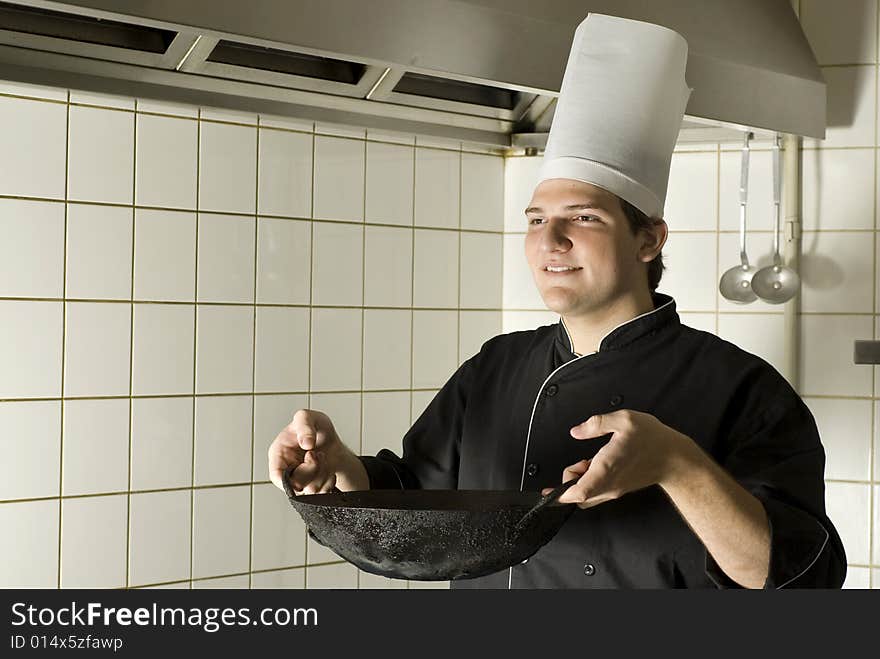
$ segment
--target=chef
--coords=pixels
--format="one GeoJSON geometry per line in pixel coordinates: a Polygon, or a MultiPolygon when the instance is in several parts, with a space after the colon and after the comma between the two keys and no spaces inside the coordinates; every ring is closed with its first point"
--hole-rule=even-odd
{"type": "Polygon", "coordinates": [[[297,492],[378,488],[485,489],[546,491],[560,482],[578,480],[559,499],[579,506],[556,536],[525,563],[485,577],[452,582],[454,588],[840,587],[847,565],[841,540],[824,510],[824,453],[813,416],[785,379],[768,363],[711,334],[682,325],[673,298],[657,291],[668,227],[662,218],[672,152],[690,92],[684,80],[688,44],[675,31],[646,23],[591,13],[577,28],[538,181],[526,213],[525,255],[544,303],[561,316],[558,324],[493,337],[456,371],[403,438],[402,457],[386,449],[373,456],[357,456],[345,448],[326,414],[300,409],[269,448],[270,478],[280,487],[283,468],[297,463],[291,482],[297,492]]]}

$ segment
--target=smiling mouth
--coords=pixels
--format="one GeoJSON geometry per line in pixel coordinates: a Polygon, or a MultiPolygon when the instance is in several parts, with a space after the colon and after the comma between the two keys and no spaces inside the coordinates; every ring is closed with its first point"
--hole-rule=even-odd
{"type": "Polygon", "coordinates": [[[550,274],[566,274],[578,271],[582,269],[581,267],[565,266],[547,266],[542,269],[543,272],[550,274]]]}

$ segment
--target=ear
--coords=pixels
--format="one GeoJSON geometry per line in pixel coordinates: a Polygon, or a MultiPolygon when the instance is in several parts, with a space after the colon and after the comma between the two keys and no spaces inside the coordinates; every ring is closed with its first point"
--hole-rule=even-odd
{"type": "Polygon", "coordinates": [[[639,250],[639,260],[645,262],[649,262],[653,260],[662,249],[668,237],[668,226],[664,220],[659,218],[652,218],[653,226],[641,228],[639,232],[640,245],[639,250]]]}

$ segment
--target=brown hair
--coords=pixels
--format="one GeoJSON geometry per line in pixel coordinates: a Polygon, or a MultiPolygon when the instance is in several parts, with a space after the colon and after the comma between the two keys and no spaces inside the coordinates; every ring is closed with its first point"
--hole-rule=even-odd
{"type": "MultiPolygon", "coordinates": [[[[633,235],[637,234],[639,230],[650,229],[656,223],[657,219],[650,217],[624,199],[619,198],[620,204],[624,214],[626,217],[633,235]]],[[[661,250],[654,259],[647,264],[647,275],[649,288],[652,293],[655,291],[661,279],[663,271],[665,267],[663,263],[661,250]]]]}

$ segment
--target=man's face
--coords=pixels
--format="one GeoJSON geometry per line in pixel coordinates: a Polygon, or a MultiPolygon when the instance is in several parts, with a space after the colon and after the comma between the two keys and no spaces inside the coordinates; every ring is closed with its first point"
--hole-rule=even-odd
{"type": "Polygon", "coordinates": [[[633,235],[617,196],[590,184],[569,179],[547,179],[538,185],[526,210],[527,232],[525,243],[526,257],[541,296],[548,308],[557,313],[570,317],[608,307],[622,296],[647,285],[644,262],[651,260],[662,246],[666,233],[661,236],[659,248],[646,231],[633,235]],[[565,266],[570,266],[559,273],[551,271],[565,266]]]}

